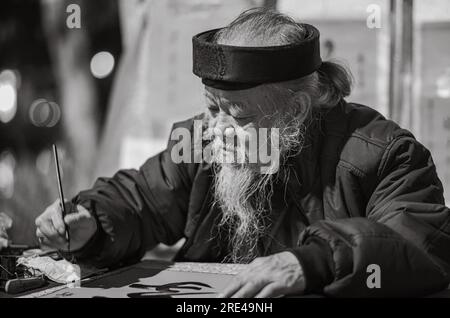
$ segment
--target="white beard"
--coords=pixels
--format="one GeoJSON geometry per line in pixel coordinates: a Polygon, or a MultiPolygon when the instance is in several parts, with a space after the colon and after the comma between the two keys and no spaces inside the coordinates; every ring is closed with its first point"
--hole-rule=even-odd
{"type": "Polygon", "coordinates": [[[227,230],[228,241],[231,254],[228,256],[233,263],[247,263],[254,259],[257,255],[257,245],[260,238],[266,233],[268,212],[270,209],[270,200],[273,194],[272,183],[272,175],[266,174],[261,174],[243,165],[240,166],[224,164],[216,167],[215,182],[215,204],[218,204],[223,213],[219,226],[227,230]]]}
{"type": "MultiPolygon", "coordinates": [[[[277,174],[262,174],[259,169],[252,164],[224,163],[215,159],[215,179],[214,183],[215,197],[214,203],[220,207],[223,213],[219,227],[225,230],[229,244],[230,254],[227,259],[234,263],[248,263],[258,256],[258,241],[266,234],[270,224],[271,200],[273,193],[273,181],[282,176],[286,177],[283,162],[291,155],[295,155],[301,152],[304,143],[306,128],[302,119],[287,114],[283,116],[274,116],[273,127],[279,127],[280,133],[280,166],[277,174]]],[[[213,157],[223,156],[223,143],[219,140],[213,140],[213,157]]]]}

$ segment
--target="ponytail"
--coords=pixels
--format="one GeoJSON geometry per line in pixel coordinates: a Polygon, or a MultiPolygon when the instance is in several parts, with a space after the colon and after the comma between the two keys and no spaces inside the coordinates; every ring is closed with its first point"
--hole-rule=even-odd
{"type": "Polygon", "coordinates": [[[320,91],[319,96],[320,104],[326,106],[333,106],[337,104],[342,99],[350,95],[351,91],[352,81],[352,76],[350,72],[343,66],[334,62],[327,61],[323,62],[321,66],[317,72],[318,76],[318,80],[320,84],[320,91]]]}

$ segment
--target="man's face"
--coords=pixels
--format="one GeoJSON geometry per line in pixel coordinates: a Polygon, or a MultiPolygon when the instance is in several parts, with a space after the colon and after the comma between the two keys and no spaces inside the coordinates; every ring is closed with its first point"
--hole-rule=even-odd
{"type": "Polygon", "coordinates": [[[235,91],[227,91],[206,87],[207,110],[209,139],[213,139],[212,145],[214,160],[220,164],[216,166],[214,188],[216,201],[223,211],[222,219],[220,225],[233,230],[229,235],[229,241],[232,248],[231,258],[233,262],[248,261],[255,256],[258,238],[267,230],[265,222],[270,204],[272,193],[273,173],[278,171],[281,156],[288,150],[301,149],[303,137],[303,117],[299,109],[299,105],[294,102],[293,95],[289,89],[267,85],[262,85],[250,89],[235,91]],[[245,153],[245,164],[229,164],[220,160],[228,154],[235,155],[236,149],[232,144],[237,144],[237,150],[244,145],[245,153]],[[266,171],[267,162],[260,161],[253,163],[251,156],[255,149],[255,140],[259,156],[262,147],[271,154],[266,171]],[[227,136],[233,136],[231,144],[230,148],[227,136]],[[276,146],[282,149],[276,149],[276,158],[272,157],[276,146]],[[276,171],[271,169],[276,162],[276,171]],[[267,133],[259,134],[265,128],[267,133]]]}
{"type": "Polygon", "coordinates": [[[259,87],[237,91],[227,91],[207,87],[205,92],[207,104],[208,127],[211,134],[213,154],[215,162],[220,164],[216,171],[214,190],[216,199],[223,212],[222,219],[220,225],[233,229],[233,234],[229,234],[229,240],[232,250],[230,257],[233,262],[246,262],[255,256],[258,237],[264,230],[263,219],[266,208],[267,188],[270,179],[267,175],[261,174],[253,167],[258,167],[260,163],[252,163],[249,159],[252,146],[256,144],[258,149],[262,139],[267,143],[267,138],[258,138],[258,132],[260,128],[272,128],[273,124],[271,119],[274,108],[267,93],[259,87]],[[232,156],[237,160],[243,159],[239,155],[244,148],[245,152],[244,165],[226,161],[226,156],[232,156]]]}
{"type": "MultiPolygon", "coordinates": [[[[263,145],[265,151],[270,152],[271,141],[270,134],[274,132],[275,125],[274,118],[277,110],[277,106],[273,96],[263,85],[244,90],[237,90],[229,91],[206,87],[205,92],[207,104],[207,113],[209,120],[208,124],[210,135],[214,141],[213,149],[216,160],[224,159],[227,155],[232,157],[236,160],[231,163],[243,163],[258,166],[270,163],[261,161],[260,151],[263,145]],[[242,157],[245,152],[245,158],[242,157]]],[[[275,133],[272,137],[279,137],[275,133]]],[[[225,161],[226,164],[231,162],[225,161]]]]}
{"type": "Polygon", "coordinates": [[[222,90],[209,87],[205,87],[205,91],[208,109],[218,126],[218,128],[227,127],[239,127],[245,129],[252,127],[263,127],[270,128],[271,121],[264,120],[265,116],[273,114],[275,106],[272,101],[273,99],[266,90],[262,89],[264,86],[255,87],[243,90],[222,90]]]}

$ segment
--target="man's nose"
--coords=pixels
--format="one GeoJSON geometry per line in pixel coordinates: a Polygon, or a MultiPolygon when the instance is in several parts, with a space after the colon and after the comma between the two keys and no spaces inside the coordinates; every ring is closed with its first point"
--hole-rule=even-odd
{"type": "Polygon", "coordinates": [[[233,127],[232,122],[229,117],[229,116],[224,113],[220,113],[217,119],[216,126],[215,124],[214,131],[216,135],[220,134],[223,135],[226,133],[230,133],[230,130],[234,130],[233,127]]]}

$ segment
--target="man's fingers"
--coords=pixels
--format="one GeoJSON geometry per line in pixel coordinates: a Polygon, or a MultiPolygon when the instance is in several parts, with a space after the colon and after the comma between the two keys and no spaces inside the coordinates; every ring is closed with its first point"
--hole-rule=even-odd
{"type": "Polygon", "coordinates": [[[51,239],[56,238],[59,236],[60,236],[53,224],[51,217],[44,222],[41,222],[39,226],[40,231],[48,238],[51,239]]]}
{"type": "Polygon", "coordinates": [[[248,298],[253,297],[264,287],[264,283],[262,281],[256,283],[252,281],[250,281],[243,286],[235,293],[230,297],[233,298],[248,298]]]}
{"type": "Polygon", "coordinates": [[[256,298],[260,298],[279,297],[284,296],[281,291],[281,287],[274,283],[271,283],[263,288],[255,297],[256,298]]]}
{"type": "Polygon", "coordinates": [[[38,238],[39,244],[42,246],[44,246],[52,248],[57,248],[60,246],[57,244],[55,244],[49,241],[42,233],[38,233],[38,231],[37,229],[36,235],[38,238]]]}
{"type": "Polygon", "coordinates": [[[234,294],[244,283],[239,277],[237,277],[232,280],[232,281],[225,289],[223,292],[218,295],[218,298],[227,298],[234,294]]]}
{"type": "Polygon", "coordinates": [[[37,228],[35,233],[37,238],[38,238],[39,243],[42,244],[49,245],[44,243],[48,242],[48,240],[45,236],[40,230],[41,229],[37,228]]]}
{"type": "Polygon", "coordinates": [[[58,200],[54,202],[51,205],[46,208],[42,214],[37,217],[35,221],[35,225],[38,227],[43,223],[47,221],[53,214],[58,212],[59,207],[58,200]]]}
{"type": "Polygon", "coordinates": [[[63,220],[61,211],[59,209],[58,212],[51,215],[51,220],[53,224],[54,228],[55,228],[59,235],[63,236],[65,235],[66,227],[63,220]]]}
{"type": "Polygon", "coordinates": [[[45,235],[41,232],[39,228],[37,228],[36,231],[36,236],[38,239],[40,243],[45,239],[45,235]]]}
{"type": "Polygon", "coordinates": [[[64,239],[60,237],[56,240],[52,238],[53,239],[48,238],[39,228],[36,231],[36,235],[40,244],[46,246],[53,248],[62,249],[66,246],[66,244],[65,239],[64,239]]]}
{"type": "Polygon", "coordinates": [[[44,243],[44,242],[48,243],[46,245],[50,244],[50,242],[43,232],[38,228],[37,230],[36,228],[36,236],[38,239],[40,243],[44,243]]]}
{"type": "Polygon", "coordinates": [[[38,234],[38,230],[40,235],[36,235],[39,237],[42,237],[46,239],[52,244],[61,244],[65,242],[65,238],[58,233],[56,229],[55,229],[51,220],[49,219],[50,220],[40,222],[40,223],[37,230],[37,234],[38,234]]]}

